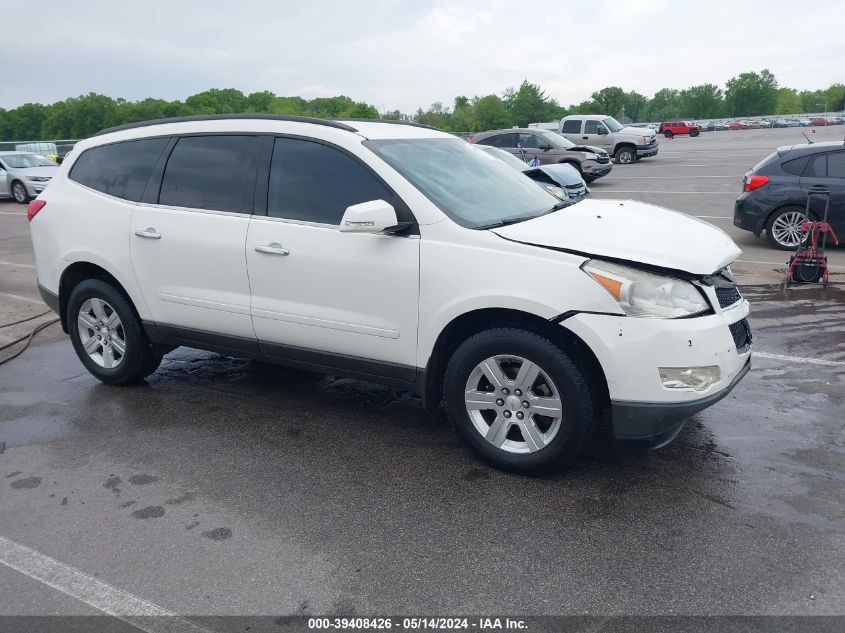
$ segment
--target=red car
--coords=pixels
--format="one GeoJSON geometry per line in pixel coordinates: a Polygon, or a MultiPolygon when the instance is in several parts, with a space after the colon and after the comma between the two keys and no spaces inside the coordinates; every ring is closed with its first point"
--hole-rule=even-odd
{"type": "Polygon", "coordinates": [[[810,126],[826,126],[831,124],[827,119],[820,117],[810,118],[810,126]]]}
{"type": "Polygon", "coordinates": [[[735,120],[728,123],[728,128],[731,130],[737,130],[748,129],[748,124],[744,121],[735,120]]]}
{"type": "Polygon", "coordinates": [[[671,138],[676,135],[682,135],[687,134],[692,137],[698,136],[701,130],[700,126],[691,123],[687,121],[675,120],[677,121],[667,121],[660,124],[658,132],[663,134],[667,138],[671,138]]]}

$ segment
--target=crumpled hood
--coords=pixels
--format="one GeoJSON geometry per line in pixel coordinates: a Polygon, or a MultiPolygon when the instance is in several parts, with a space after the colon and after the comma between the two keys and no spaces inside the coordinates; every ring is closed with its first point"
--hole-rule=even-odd
{"type": "Polygon", "coordinates": [[[513,241],[599,257],[606,257],[687,272],[696,275],[709,275],[732,263],[742,252],[726,233],[714,226],[690,216],[654,205],[628,200],[602,200],[588,199],[553,213],[520,223],[492,229],[497,235],[513,241]]]}
{"type": "Polygon", "coordinates": [[[572,151],[580,151],[591,152],[595,153],[599,155],[605,155],[608,153],[606,149],[594,146],[584,145],[575,145],[574,147],[568,148],[572,151]]]}

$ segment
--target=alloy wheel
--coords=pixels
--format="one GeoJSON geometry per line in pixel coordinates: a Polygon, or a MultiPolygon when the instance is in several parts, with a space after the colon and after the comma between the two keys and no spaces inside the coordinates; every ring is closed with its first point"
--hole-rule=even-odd
{"type": "Polygon", "coordinates": [[[486,359],[477,365],[468,378],[465,389],[465,406],[475,429],[490,443],[501,450],[512,453],[533,453],[546,447],[555,437],[560,430],[563,419],[563,405],[559,391],[550,377],[540,366],[523,357],[506,355],[498,355],[486,359]]]}
{"type": "Polygon", "coordinates": [[[27,192],[23,184],[16,182],[13,187],[13,195],[16,201],[22,203],[26,201],[27,196],[27,192]]]}
{"type": "Polygon", "coordinates": [[[800,228],[802,223],[807,220],[807,216],[803,212],[797,211],[788,211],[778,216],[772,223],[771,230],[773,239],[781,246],[791,248],[797,248],[801,243],[805,237],[800,228]]]}
{"type": "Polygon", "coordinates": [[[122,362],[126,352],[126,336],[123,325],[117,313],[111,305],[99,298],[90,298],[85,301],[80,308],[77,318],[77,325],[81,343],[88,356],[98,365],[107,369],[116,368],[122,362]]]}

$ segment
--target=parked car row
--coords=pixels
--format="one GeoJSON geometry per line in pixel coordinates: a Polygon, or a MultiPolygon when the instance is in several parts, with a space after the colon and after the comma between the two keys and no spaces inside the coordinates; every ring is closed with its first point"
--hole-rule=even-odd
{"type": "Polygon", "coordinates": [[[797,127],[841,125],[845,120],[838,116],[830,116],[826,117],[792,117],[788,118],[780,117],[757,119],[737,119],[728,121],[706,120],[696,122],[702,132],[709,131],[734,130],[797,127]]]}

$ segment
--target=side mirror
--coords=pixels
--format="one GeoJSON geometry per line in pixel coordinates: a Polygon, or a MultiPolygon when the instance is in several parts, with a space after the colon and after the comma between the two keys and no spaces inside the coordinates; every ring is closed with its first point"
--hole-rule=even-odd
{"type": "Polygon", "coordinates": [[[342,218],[339,228],[341,232],[380,234],[389,229],[394,229],[399,225],[394,207],[388,203],[379,199],[350,206],[346,210],[342,218]]]}
{"type": "Polygon", "coordinates": [[[548,151],[552,149],[552,146],[549,144],[542,144],[538,147],[543,151],[548,151]]]}
{"type": "Polygon", "coordinates": [[[597,133],[600,135],[607,135],[608,133],[608,131],[605,127],[601,126],[597,128],[597,133]]]}

